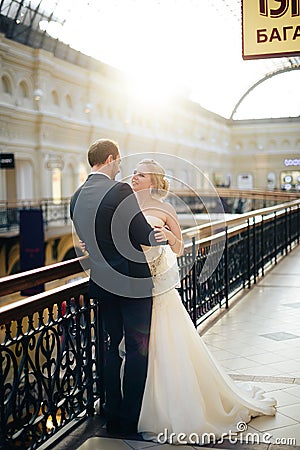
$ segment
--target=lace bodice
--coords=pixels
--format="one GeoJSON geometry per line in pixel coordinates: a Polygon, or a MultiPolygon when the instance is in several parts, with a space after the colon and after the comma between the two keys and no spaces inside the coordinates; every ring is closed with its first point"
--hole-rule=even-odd
{"type": "MultiPolygon", "coordinates": [[[[162,246],[152,247],[143,246],[143,250],[145,254],[151,273],[153,279],[154,285],[153,295],[160,295],[174,288],[179,286],[179,273],[177,261],[177,257],[171,249],[169,245],[160,245],[162,246]]],[[[155,216],[149,215],[145,217],[151,226],[163,226],[164,224],[163,220],[155,216]]]]}

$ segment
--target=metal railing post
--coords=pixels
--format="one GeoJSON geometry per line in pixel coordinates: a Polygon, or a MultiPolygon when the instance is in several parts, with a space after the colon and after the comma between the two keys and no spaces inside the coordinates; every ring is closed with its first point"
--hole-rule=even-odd
{"type": "Polygon", "coordinates": [[[292,210],[290,206],[288,209],[288,241],[289,249],[291,252],[292,248],[292,210]]]}
{"type": "Polygon", "coordinates": [[[65,200],[64,205],[64,218],[65,226],[68,222],[68,204],[65,200]]]}
{"type": "Polygon", "coordinates": [[[264,217],[262,214],[261,223],[261,271],[263,277],[264,275],[264,217]]]}
{"type": "Polygon", "coordinates": [[[196,262],[196,252],[195,237],[193,237],[192,240],[192,259],[193,263],[192,270],[192,307],[193,315],[192,313],[193,318],[193,322],[196,327],[197,323],[197,283],[196,262]]]}
{"type": "Polygon", "coordinates": [[[299,246],[300,240],[300,205],[298,205],[297,208],[297,243],[299,246]]]}
{"type": "Polygon", "coordinates": [[[285,209],[285,253],[287,256],[288,252],[288,210],[287,206],[285,209]]]}
{"type": "Polygon", "coordinates": [[[10,230],[11,224],[10,225],[9,215],[8,206],[8,202],[6,202],[6,217],[7,229],[10,230]]]}
{"type": "Polygon", "coordinates": [[[48,205],[47,200],[43,205],[44,209],[43,207],[43,213],[45,226],[48,226],[48,205]]]}
{"type": "Polygon", "coordinates": [[[96,395],[99,399],[100,403],[100,410],[98,407],[98,415],[103,409],[103,405],[105,402],[104,377],[105,346],[104,332],[100,306],[99,304],[100,300],[98,299],[94,299],[95,305],[95,325],[96,339],[95,343],[96,363],[96,395]]]}
{"type": "Polygon", "coordinates": [[[257,263],[256,259],[257,255],[256,248],[256,224],[255,217],[253,217],[253,278],[254,284],[256,284],[257,270],[257,263]]]}
{"type": "Polygon", "coordinates": [[[250,221],[248,217],[247,222],[247,271],[248,285],[248,289],[250,289],[251,285],[251,260],[250,253],[251,249],[250,242],[250,235],[251,231],[250,226],[250,221]]]}
{"type": "MultiPolygon", "coordinates": [[[[93,380],[93,371],[92,350],[91,327],[91,308],[89,295],[85,293],[84,298],[84,312],[86,328],[85,327],[86,341],[86,346],[87,346],[86,350],[87,354],[86,367],[84,368],[86,375],[87,397],[87,404],[86,408],[87,412],[87,415],[91,416],[95,413],[94,403],[93,380]]],[[[79,324],[80,327],[80,321],[79,324]]]]}
{"type": "Polygon", "coordinates": [[[225,232],[225,251],[224,255],[225,263],[225,299],[226,309],[228,309],[229,305],[229,285],[228,266],[228,228],[226,225],[225,232]]]}
{"type": "Polygon", "coordinates": [[[275,210],[274,215],[274,260],[275,266],[277,263],[277,214],[275,210]]]}

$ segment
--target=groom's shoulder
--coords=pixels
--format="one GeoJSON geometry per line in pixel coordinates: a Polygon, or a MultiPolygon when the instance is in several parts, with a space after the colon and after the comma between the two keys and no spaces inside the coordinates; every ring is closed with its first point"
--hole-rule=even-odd
{"type": "Polygon", "coordinates": [[[112,180],[114,184],[113,185],[115,188],[125,192],[128,191],[128,192],[132,192],[132,188],[131,187],[127,182],[112,180]]]}
{"type": "Polygon", "coordinates": [[[115,199],[117,197],[118,199],[123,198],[129,196],[133,193],[132,189],[128,183],[120,181],[112,180],[111,179],[102,184],[101,190],[103,198],[107,199],[107,200],[111,199],[115,199]]]}
{"type": "Polygon", "coordinates": [[[85,182],[81,184],[76,190],[71,197],[71,203],[75,201],[76,201],[84,186],[85,182]]]}

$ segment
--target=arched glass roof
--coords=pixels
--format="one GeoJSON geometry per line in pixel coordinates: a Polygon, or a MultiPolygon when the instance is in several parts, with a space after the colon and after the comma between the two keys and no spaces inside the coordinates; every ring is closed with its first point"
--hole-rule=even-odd
{"type": "Polygon", "coordinates": [[[300,116],[300,55],[295,57],[262,59],[246,61],[242,60],[241,0],[50,0],[0,0],[1,31],[9,38],[37,47],[43,47],[49,35],[79,51],[125,72],[135,79],[141,93],[160,96],[179,92],[209,110],[227,118],[240,119],[300,116]]]}

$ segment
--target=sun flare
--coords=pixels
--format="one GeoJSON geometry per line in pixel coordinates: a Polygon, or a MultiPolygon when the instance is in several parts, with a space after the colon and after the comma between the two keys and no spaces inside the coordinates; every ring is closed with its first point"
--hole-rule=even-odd
{"type": "MultiPolygon", "coordinates": [[[[139,105],[147,107],[164,105],[175,97],[186,97],[213,112],[229,118],[236,103],[247,90],[264,74],[275,70],[271,59],[267,70],[266,62],[261,60],[251,61],[242,61],[241,48],[241,21],[238,1],[232,0],[221,6],[214,2],[192,0],[89,0],[89,7],[82,8],[82,0],[62,0],[56,3],[55,13],[49,22],[41,21],[40,28],[75,49],[122,71],[130,79],[128,95],[139,105]],[[232,22],[232,15],[237,16],[232,22]],[[238,78],[231,74],[239,74],[238,78]]],[[[280,108],[275,95],[268,100],[271,117],[275,108],[280,108]]],[[[250,105],[245,114],[255,117],[256,111],[250,105]]],[[[44,4],[48,5],[50,15],[52,0],[45,0],[44,4]]],[[[294,91],[297,92],[299,83],[297,79],[294,91]]],[[[39,0],[30,0],[34,4],[38,4],[39,0]]]]}
{"type": "Polygon", "coordinates": [[[179,85],[181,84],[173,81],[170,75],[165,74],[165,77],[161,78],[154,73],[149,73],[129,77],[128,90],[132,99],[142,107],[155,107],[164,106],[178,96],[183,94],[183,87],[179,85]]]}

